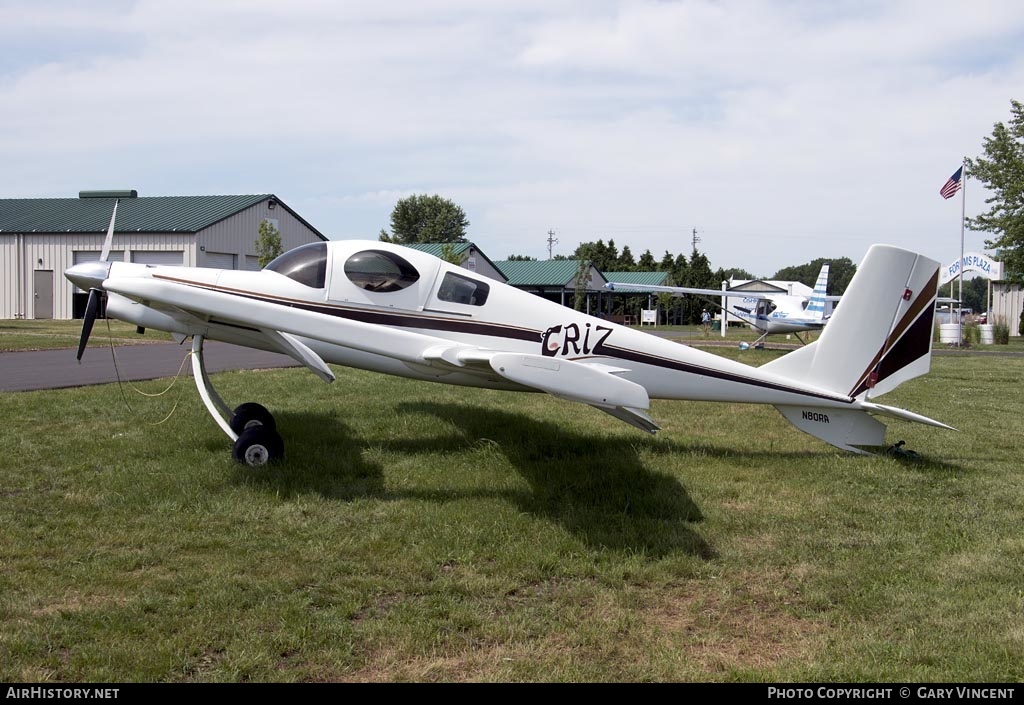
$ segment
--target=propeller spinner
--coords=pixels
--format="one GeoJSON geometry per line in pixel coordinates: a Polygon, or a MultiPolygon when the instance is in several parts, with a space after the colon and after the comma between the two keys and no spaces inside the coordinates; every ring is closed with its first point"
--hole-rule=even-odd
{"type": "Polygon", "coordinates": [[[77,360],[80,362],[98,314],[105,293],[102,287],[102,282],[109,276],[110,264],[107,260],[110,252],[119,198],[115,203],[109,226],[103,244],[99,261],[89,262],[72,266],[65,271],[65,275],[76,285],[83,289],[88,289],[89,293],[77,355],[77,360]]]}

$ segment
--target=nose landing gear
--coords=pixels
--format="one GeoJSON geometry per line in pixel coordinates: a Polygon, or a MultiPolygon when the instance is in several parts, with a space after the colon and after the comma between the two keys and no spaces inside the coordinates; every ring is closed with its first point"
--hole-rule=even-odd
{"type": "Polygon", "coordinates": [[[194,335],[192,345],[192,366],[196,385],[205,406],[213,418],[234,443],[232,458],[251,467],[259,467],[284,458],[284,441],[276,429],[276,423],[271,413],[262,405],[250,402],[244,403],[233,410],[226,404],[213,387],[206,372],[203,354],[204,335],[194,335]],[[225,422],[225,416],[231,420],[225,422]]]}

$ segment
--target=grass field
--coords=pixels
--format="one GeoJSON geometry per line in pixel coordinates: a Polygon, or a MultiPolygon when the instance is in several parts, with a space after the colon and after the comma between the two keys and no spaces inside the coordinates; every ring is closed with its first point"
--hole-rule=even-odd
{"type": "MultiPolygon", "coordinates": [[[[81,335],[82,320],[0,320],[0,352],[24,350],[39,350],[77,347],[81,335]]],[[[165,342],[172,339],[169,334],[159,331],[148,331],[143,335],[137,335],[135,325],[110,319],[101,319],[96,322],[89,343],[90,347],[105,346],[112,342],[117,345],[165,342]]]]}
{"type": "MultiPolygon", "coordinates": [[[[655,401],[651,412],[666,430],[651,438],[596,411],[541,395],[519,395],[419,383],[339,368],[333,386],[300,369],[215,375],[215,384],[229,402],[262,401],[274,411],[289,449],[284,463],[256,472],[231,462],[228,443],[205,412],[189,379],[154,399],[133,395],[129,412],[116,386],[0,395],[0,681],[523,681],[1020,681],[1024,675],[1024,472],[1021,467],[1024,358],[936,357],[932,372],[883,398],[961,428],[954,433],[889,419],[890,435],[923,455],[921,462],[844,454],[799,432],[768,407],[655,401]]],[[[740,360],[763,362],[778,353],[747,351],[740,360]]],[[[139,385],[150,392],[167,386],[157,381],[139,385]]]]}

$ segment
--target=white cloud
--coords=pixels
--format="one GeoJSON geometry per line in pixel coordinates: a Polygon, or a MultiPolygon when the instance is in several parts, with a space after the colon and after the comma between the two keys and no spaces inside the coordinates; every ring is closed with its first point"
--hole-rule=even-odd
{"type": "MultiPolygon", "coordinates": [[[[1024,83],[1024,62],[1017,49],[1024,34],[1024,6],[1008,2],[849,2],[422,2],[153,2],[80,3],[7,3],[0,7],[0,35],[12,49],[0,65],[0,152],[6,156],[0,187],[5,196],[66,195],[87,187],[134,187],[145,193],[276,192],[321,230],[336,236],[375,236],[401,195],[438,192],[461,203],[470,217],[472,234],[494,259],[516,251],[542,256],[547,229],[557,229],[565,253],[582,240],[611,237],[639,252],[688,251],[690,229],[698,226],[713,266],[741,266],[761,274],[820,256],[860,257],[872,241],[891,241],[946,259],[959,240],[958,215],[936,192],[963,155],[977,155],[994,122],[1009,119],[1009,102],[1024,83]]],[[[968,210],[983,208],[978,188],[969,191],[968,210]]]]}

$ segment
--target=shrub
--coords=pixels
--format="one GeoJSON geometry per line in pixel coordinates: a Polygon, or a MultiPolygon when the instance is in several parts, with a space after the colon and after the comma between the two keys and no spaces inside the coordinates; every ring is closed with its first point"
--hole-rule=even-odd
{"type": "Polygon", "coordinates": [[[976,323],[970,323],[963,326],[963,342],[966,347],[975,346],[980,344],[980,329],[976,323]]]}
{"type": "Polygon", "coordinates": [[[1001,317],[995,319],[993,326],[993,333],[994,343],[1004,345],[1009,344],[1010,331],[1009,326],[1005,319],[1001,317]]]}

